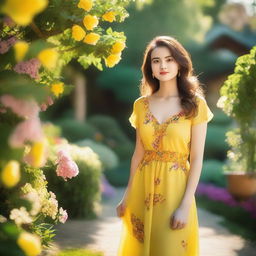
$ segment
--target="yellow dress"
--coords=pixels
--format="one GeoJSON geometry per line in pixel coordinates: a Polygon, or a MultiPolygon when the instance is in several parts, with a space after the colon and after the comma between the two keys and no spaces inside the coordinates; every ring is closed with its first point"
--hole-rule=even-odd
{"type": "Polygon", "coordinates": [[[142,96],[135,100],[133,107],[133,111],[129,119],[132,126],[139,130],[143,145],[144,145],[145,153],[135,172],[130,191],[127,198],[127,207],[124,215],[122,218],[122,230],[118,252],[118,256],[199,256],[198,222],[196,204],[194,196],[190,210],[187,225],[182,229],[178,229],[174,230],[169,227],[170,219],[174,212],[179,206],[186,188],[186,183],[189,173],[190,168],[189,159],[191,131],[191,126],[202,122],[209,121],[213,118],[213,114],[209,108],[204,98],[197,95],[198,107],[198,112],[196,116],[190,119],[186,119],[183,111],[171,116],[164,122],[160,124],[150,110],[147,96],[142,96]]]}

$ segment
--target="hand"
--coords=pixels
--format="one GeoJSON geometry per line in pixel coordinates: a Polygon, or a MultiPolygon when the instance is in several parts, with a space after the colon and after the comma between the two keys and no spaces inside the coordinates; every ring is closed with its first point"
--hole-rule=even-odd
{"type": "Polygon", "coordinates": [[[126,204],[124,200],[121,200],[117,206],[116,209],[117,215],[120,219],[123,215],[124,216],[125,211],[126,207],[126,204]]]}
{"type": "Polygon", "coordinates": [[[180,207],[176,209],[176,210],[173,214],[170,219],[170,228],[174,229],[181,229],[185,227],[187,223],[189,213],[189,209],[186,207],[180,207]]]}

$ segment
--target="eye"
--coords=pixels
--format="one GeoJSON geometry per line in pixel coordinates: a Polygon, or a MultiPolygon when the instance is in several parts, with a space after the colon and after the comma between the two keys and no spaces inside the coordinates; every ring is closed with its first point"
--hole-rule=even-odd
{"type": "Polygon", "coordinates": [[[173,60],[175,59],[171,57],[167,59],[167,62],[175,61],[173,60]]]}
{"type": "Polygon", "coordinates": [[[155,59],[151,62],[153,63],[157,63],[160,62],[156,59],[155,59]]]}

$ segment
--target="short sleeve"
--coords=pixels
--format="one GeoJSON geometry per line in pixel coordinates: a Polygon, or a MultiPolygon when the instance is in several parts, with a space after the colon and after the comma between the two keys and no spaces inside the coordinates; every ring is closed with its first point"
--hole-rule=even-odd
{"type": "Polygon", "coordinates": [[[196,116],[192,118],[192,125],[195,125],[207,121],[205,122],[209,122],[212,119],[214,115],[213,114],[209,108],[205,99],[201,97],[198,97],[198,112],[196,116]]]}
{"type": "Polygon", "coordinates": [[[138,126],[138,101],[136,101],[138,100],[134,101],[133,105],[133,109],[132,113],[129,118],[129,122],[132,124],[130,125],[136,129],[138,126]]]}

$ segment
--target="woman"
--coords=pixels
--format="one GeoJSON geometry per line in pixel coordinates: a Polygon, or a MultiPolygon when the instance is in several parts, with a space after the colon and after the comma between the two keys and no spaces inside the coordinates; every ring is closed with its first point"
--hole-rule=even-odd
{"type": "Polygon", "coordinates": [[[134,102],[133,111],[129,119],[132,125],[136,130],[136,146],[131,162],[130,178],[123,198],[116,208],[118,217],[123,219],[123,227],[118,256],[199,256],[198,224],[196,204],[194,195],[198,184],[202,167],[204,149],[207,127],[207,123],[214,117],[203,96],[203,91],[196,78],[192,73],[193,69],[189,54],[176,39],[166,36],[160,36],[153,39],[148,45],[145,52],[142,68],[143,77],[141,85],[141,96],[134,102]]]}

